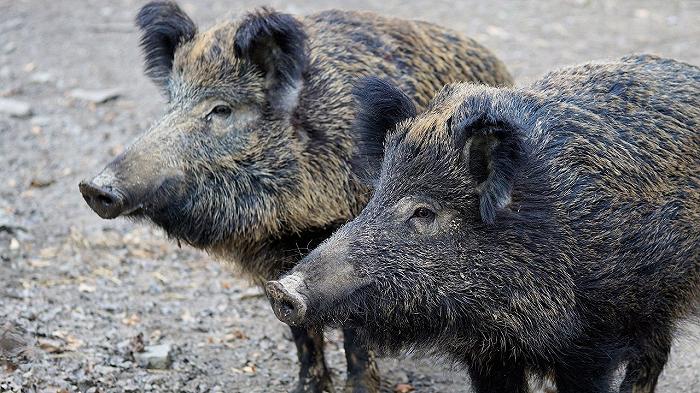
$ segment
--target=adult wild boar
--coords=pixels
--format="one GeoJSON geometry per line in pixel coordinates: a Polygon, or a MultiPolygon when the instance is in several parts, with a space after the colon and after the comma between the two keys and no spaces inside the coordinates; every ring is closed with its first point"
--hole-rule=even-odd
{"type": "Polygon", "coordinates": [[[365,172],[379,173],[374,195],[361,213],[313,251],[284,278],[268,283],[268,293],[278,318],[293,325],[326,324],[356,327],[370,347],[393,351],[406,347],[447,355],[467,366],[476,392],[527,392],[528,376],[552,377],[560,393],[610,392],[612,371],[628,363],[621,392],[652,392],[667,359],[676,325],[696,309],[700,291],[700,68],[655,56],[637,56],[606,63],[593,63],[554,71],[529,87],[516,89],[454,84],[443,89],[429,105],[426,112],[416,117],[410,98],[381,80],[370,79],[358,94],[361,105],[357,131],[376,141],[391,127],[381,168],[365,172]]]}
{"type": "MultiPolygon", "coordinates": [[[[300,18],[263,8],[238,20],[224,22],[200,33],[190,18],[173,2],[153,2],[142,8],[136,20],[141,30],[147,73],[168,98],[167,111],[158,122],[92,180],[81,183],[80,189],[89,206],[103,218],[123,216],[146,219],[165,229],[171,237],[207,251],[240,268],[256,282],[263,283],[289,269],[313,247],[361,210],[368,198],[367,189],[352,176],[349,163],[357,147],[351,127],[355,115],[351,93],[351,80],[375,72],[404,88],[419,107],[425,105],[436,91],[446,83],[461,80],[497,85],[512,83],[504,65],[484,48],[472,40],[431,24],[383,18],[369,13],[329,11],[300,18]]],[[[292,329],[301,364],[298,392],[332,391],[331,378],[324,361],[322,334],[311,329],[292,329]]],[[[345,331],[349,391],[377,391],[378,377],[371,354],[355,346],[351,331],[345,331]]]]}

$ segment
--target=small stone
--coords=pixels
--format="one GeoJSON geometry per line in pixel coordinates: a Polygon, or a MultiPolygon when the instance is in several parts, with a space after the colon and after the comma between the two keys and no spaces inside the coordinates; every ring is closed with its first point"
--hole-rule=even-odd
{"type": "Polygon", "coordinates": [[[28,63],[23,66],[23,71],[28,72],[26,73],[32,72],[37,68],[36,64],[32,62],[28,63]]]}
{"type": "Polygon", "coordinates": [[[83,89],[79,88],[71,91],[68,94],[70,97],[90,102],[96,104],[100,104],[119,97],[121,94],[121,90],[116,88],[109,89],[91,90],[83,89]]]}
{"type": "Polygon", "coordinates": [[[134,357],[140,366],[150,369],[166,369],[170,367],[172,360],[171,356],[172,348],[171,344],[163,344],[159,345],[146,346],[143,352],[134,354],[134,357]]]}
{"type": "Polygon", "coordinates": [[[36,72],[35,74],[34,72],[30,78],[31,82],[40,84],[44,84],[52,82],[54,80],[53,75],[47,72],[36,72]]]}
{"type": "Polygon", "coordinates": [[[44,188],[50,186],[55,183],[55,179],[51,178],[52,177],[43,176],[39,176],[32,179],[31,180],[29,185],[33,188],[44,188]]]}
{"type": "Polygon", "coordinates": [[[51,117],[45,116],[36,116],[31,119],[31,123],[32,125],[42,127],[50,125],[52,121],[51,117]]]}
{"type": "Polygon", "coordinates": [[[3,46],[3,50],[5,54],[9,54],[13,52],[16,48],[16,46],[14,42],[8,42],[3,46]]]}
{"type": "Polygon", "coordinates": [[[88,293],[94,293],[96,290],[96,286],[90,285],[85,283],[81,283],[78,288],[79,292],[88,293]]]}
{"type": "Polygon", "coordinates": [[[0,113],[7,114],[14,117],[26,117],[31,116],[32,110],[29,104],[24,102],[12,99],[4,98],[0,98],[0,113]]]}

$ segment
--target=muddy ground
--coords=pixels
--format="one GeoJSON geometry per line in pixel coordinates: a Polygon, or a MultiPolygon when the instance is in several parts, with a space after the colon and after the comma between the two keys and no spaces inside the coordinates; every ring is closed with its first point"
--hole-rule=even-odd
{"type": "MultiPolygon", "coordinates": [[[[121,220],[102,221],[88,209],[77,191],[78,180],[91,176],[158,117],[164,100],[143,75],[133,20],[141,1],[76,0],[46,1],[0,0],[0,97],[28,103],[33,114],[19,118],[0,112],[0,355],[0,391],[45,392],[83,391],[88,392],[285,392],[296,380],[295,352],[285,326],[275,319],[261,293],[203,254],[168,241],[158,230],[121,220]],[[169,345],[172,364],[167,370],[148,370],[134,356],[143,345],[169,345]],[[117,89],[120,97],[98,104],[74,89],[100,90],[117,89]],[[13,338],[28,339],[32,346],[25,351],[9,354],[13,338]]],[[[427,20],[462,31],[492,48],[507,64],[521,84],[559,65],[649,51],[700,65],[700,1],[479,1],[293,1],[269,1],[268,5],[293,13],[305,13],[335,7],[367,9],[389,15],[427,20]]],[[[438,361],[403,359],[384,359],[381,364],[388,392],[398,383],[408,383],[419,392],[455,392],[469,390],[466,374],[438,361]]],[[[700,349],[697,338],[698,328],[690,326],[674,348],[671,361],[660,382],[661,392],[700,392],[700,349]]],[[[235,15],[261,3],[237,1],[188,1],[183,7],[204,27],[228,14],[235,15]]],[[[330,332],[327,356],[336,376],[336,385],[342,387],[344,360],[338,334],[330,332]]]]}

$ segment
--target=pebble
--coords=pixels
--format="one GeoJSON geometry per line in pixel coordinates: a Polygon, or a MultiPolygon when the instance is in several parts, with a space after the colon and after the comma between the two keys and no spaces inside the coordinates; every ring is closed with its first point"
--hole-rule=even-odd
{"type": "Polygon", "coordinates": [[[44,84],[48,83],[53,82],[54,78],[52,74],[47,72],[36,72],[31,75],[30,80],[31,82],[39,84],[44,84]]]}
{"type": "Polygon", "coordinates": [[[3,46],[3,50],[5,54],[9,54],[13,52],[16,48],[16,46],[14,42],[9,42],[3,46]]]}
{"type": "Polygon", "coordinates": [[[134,357],[140,366],[150,369],[166,369],[170,367],[172,360],[172,346],[169,344],[162,344],[158,345],[146,346],[143,353],[134,353],[134,357]]]}
{"type": "Polygon", "coordinates": [[[0,113],[7,114],[14,117],[27,117],[32,115],[32,111],[31,106],[27,103],[17,100],[6,98],[0,97],[0,113]]]}
{"type": "Polygon", "coordinates": [[[106,89],[90,90],[78,88],[77,89],[71,90],[68,94],[70,97],[90,102],[96,104],[100,104],[106,102],[110,100],[115,99],[121,95],[121,90],[116,88],[106,89]]]}

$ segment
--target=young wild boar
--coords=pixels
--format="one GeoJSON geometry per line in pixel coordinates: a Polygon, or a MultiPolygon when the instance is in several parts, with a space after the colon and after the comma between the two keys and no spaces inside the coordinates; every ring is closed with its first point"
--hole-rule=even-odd
{"type": "Polygon", "coordinates": [[[376,141],[390,127],[382,167],[366,172],[379,174],[374,194],[363,212],[313,251],[284,278],[268,283],[268,293],[278,318],[292,325],[323,324],[360,328],[357,333],[373,347],[393,351],[406,347],[445,355],[467,366],[476,392],[526,392],[528,376],[551,377],[560,392],[611,392],[611,375],[621,364],[628,364],[621,392],[652,392],[665,364],[677,324],[696,310],[700,288],[700,68],[655,56],[635,56],[608,63],[592,63],[555,71],[527,88],[515,89],[456,84],[445,87],[429,105],[425,113],[418,116],[408,97],[381,80],[369,79],[360,93],[359,132],[376,141]]]}
{"type": "MultiPolygon", "coordinates": [[[[87,203],[103,218],[128,217],[146,219],[163,228],[171,237],[207,251],[239,268],[259,284],[281,275],[342,224],[359,212],[368,199],[368,190],[351,175],[350,161],[357,146],[351,127],[354,116],[351,81],[374,72],[404,88],[420,108],[446,83],[463,80],[493,85],[511,84],[511,79],[503,64],[477,42],[431,24],[383,18],[369,13],[329,11],[300,18],[266,9],[249,14],[240,20],[224,22],[202,33],[174,2],[155,2],[144,6],[136,19],[141,31],[147,73],[163,91],[169,101],[163,118],[92,180],[81,183],[80,189],[87,203]]],[[[324,361],[322,334],[312,329],[293,328],[293,334],[302,365],[297,392],[332,391],[331,380],[324,361]]],[[[346,353],[349,366],[348,389],[354,391],[377,391],[378,381],[372,355],[355,346],[351,331],[346,331],[346,353]]]]}

